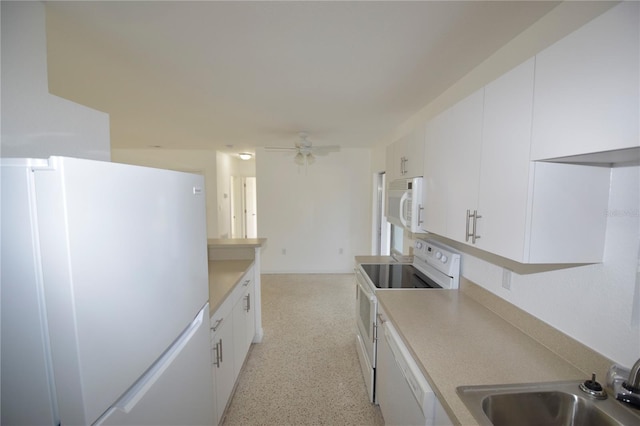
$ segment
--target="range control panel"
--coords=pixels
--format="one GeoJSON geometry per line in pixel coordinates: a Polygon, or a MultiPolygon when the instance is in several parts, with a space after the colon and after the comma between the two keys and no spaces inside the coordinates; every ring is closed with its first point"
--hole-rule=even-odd
{"type": "Polygon", "coordinates": [[[425,262],[429,265],[449,276],[456,276],[459,274],[460,266],[460,254],[458,253],[452,248],[441,243],[431,240],[423,240],[417,239],[414,244],[414,256],[425,262]]]}

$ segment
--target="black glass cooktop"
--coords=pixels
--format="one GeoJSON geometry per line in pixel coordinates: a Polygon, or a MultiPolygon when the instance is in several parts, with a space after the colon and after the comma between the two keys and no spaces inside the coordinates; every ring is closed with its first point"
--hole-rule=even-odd
{"type": "Polygon", "coordinates": [[[416,268],[409,264],[362,264],[361,266],[371,281],[377,288],[384,289],[417,288],[443,288],[416,268]]]}

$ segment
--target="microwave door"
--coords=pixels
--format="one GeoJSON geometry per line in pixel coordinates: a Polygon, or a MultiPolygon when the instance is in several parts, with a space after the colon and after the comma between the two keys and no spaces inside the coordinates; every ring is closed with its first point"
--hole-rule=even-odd
{"type": "Polygon", "coordinates": [[[399,212],[400,220],[403,226],[407,229],[411,229],[411,199],[410,192],[404,192],[400,200],[399,212]]]}

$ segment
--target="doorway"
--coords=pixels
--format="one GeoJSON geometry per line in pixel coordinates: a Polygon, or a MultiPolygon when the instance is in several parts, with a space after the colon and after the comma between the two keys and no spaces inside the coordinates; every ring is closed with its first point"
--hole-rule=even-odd
{"type": "Polygon", "coordinates": [[[232,238],[257,238],[256,177],[247,177],[231,176],[231,230],[232,238]]]}
{"type": "Polygon", "coordinates": [[[390,236],[391,228],[389,223],[386,218],[385,211],[386,183],[385,172],[379,172],[374,175],[373,195],[374,205],[374,225],[373,233],[374,237],[373,242],[373,254],[382,256],[390,254],[390,236]]]}

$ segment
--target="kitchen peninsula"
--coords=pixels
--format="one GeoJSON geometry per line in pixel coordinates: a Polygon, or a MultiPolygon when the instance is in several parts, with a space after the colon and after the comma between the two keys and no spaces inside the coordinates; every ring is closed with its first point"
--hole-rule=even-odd
{"type": "Polygon", "coordinates": [[[208,247],[208,266],[211,337],[212,362],[213,366],[215,424],[220,424],[235,387],[238,376],[247,356],[251,343],[256,343],[262,340],[260,266],[260,251],[267,239],[209,239],[207,243],[208,247]]]}
{"type": "Polygon", "coordinates": [[[207,239],[209,266],[209,295],[210,311],[212,315],[228,297],[248,270],[253,266],[255,287],[256,333],[254,341],[259,342],[262,338],[260,299],[260,249],[266,242],[266,238],[255,238],[251,239],[207,239]]]}

